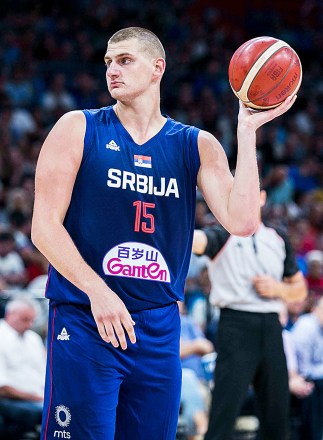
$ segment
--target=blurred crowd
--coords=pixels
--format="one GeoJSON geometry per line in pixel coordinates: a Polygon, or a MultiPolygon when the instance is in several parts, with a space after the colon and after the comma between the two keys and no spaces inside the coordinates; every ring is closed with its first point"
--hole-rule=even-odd
{"type": "MultiPolygon", "coordinates": [[[[0,296],[4,301],[15,292],[27,292],[36,297],[43,296],[48,264],[30,241],[30,231],[34,192],[34,172],[42,142],[59,117],[66,112],[74,109],[103,107],[113,103],[107,91],[103,58],[109,36],[122,27],[139,26],[150,28],[161,38],[167,53],[167,68],[162,87],[162,109],[165,114],[213,133],[223,145],[233,172],[236,158],[236,126],[238,102],[229,85],[227,71],[231,55],[245,41],[256,36],[267,35],[285,40],[297,51],[303,66],[303,80],[296,103],[288,113],[259,129],[257,136],[258,163],[263,185],[267,192],[268,198],[263,219],[283,228],[289,235],[301,269],[307,279],[309,295],[304,304],[289,305],[287,328],[291,328],[300,315],[311,310],[312,302],[323,294],[323,50],[323,4],[318,0],[296,0],[292,7],[277,1],[246,1],[234,7],[225,1],[171,0],[135,0],[108,0],[35,1],[21,0],[13,5],[9,0],[3,0],[0,22],[0,296]]],[[[207,299],[209,287],[204,261],[193,256],[186,288],[186,313],[191,316],[208,339],[213,340],[216,311],[210,309],[207,299]]],[[[196,217],[196,229],[217,223],[198,193],[196,217]]],[[[206,423],[202,416],[201,426],[206,423]]]]}

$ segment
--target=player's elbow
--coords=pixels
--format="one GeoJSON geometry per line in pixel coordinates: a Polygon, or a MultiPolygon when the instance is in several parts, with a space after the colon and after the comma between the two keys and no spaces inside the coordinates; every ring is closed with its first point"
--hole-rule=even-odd
{"type": "Polygon", "coordinates": [[[35,247],[40,251],[41,251],[42,244],[43,240],[44,233],[41,231],[43,231],[43,227],[41,226],[39,222],[34,219],[32,220],[31,231],[31,240],[35,247]]]}
{"type": "Polygon", "coordinates": [[[37,228],[36,228],[33,226],[32,225],[31,232],[31,240],[34,245],[38,250],[39,248],[39,236],[37,228]]]}
{"type": "Polygon", "coordinates": [[[242,223],[238,223],[238,222],[232,225],[233,226],[228,229],[228,232],[233,235],[244,237],[250,236],[256,232],[258,225],[258,220],[257,222],[249,221],[250,222],[242,223]]]}

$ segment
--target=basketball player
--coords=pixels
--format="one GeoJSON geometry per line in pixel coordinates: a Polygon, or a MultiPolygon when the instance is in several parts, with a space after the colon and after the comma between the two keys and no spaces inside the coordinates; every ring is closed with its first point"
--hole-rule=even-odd
{"type": "MultiPolygon", "coordinates": [[[[307,293],[307,289],[304,277],[297,265],[291,245],[287,236],[280,231],[264,224],[260,217],[258,228],[251,237],[239,237],[231,234],[221,226],[194,231],[193,251],[198,254],[206,254],[210,259],[208,269],[211,285],[210,302],[220,309],[220,317],[217,329],[216,347],[217,355],[208,430],[204,440],[226,440],[231,438],[235,422],[247,397],[248,389],[252,383],[260,422],[260,440],[287,440],[289,428],[289,385],[286,360],[283,343],[282,328],[279,316],[285,302],[305,300],[307,293]]],[[[266,200],[266,192],[262,190],[260,196],[260,204],[264,207],[266,200]]]]}
{"type": "Polygon", "coordinates": [[[110,38],[105,56],[107,86],[116,104],[107,108],[69,112],[58,121],[49,134],[41,150],[36,173],[36,189],[32,233],[33,242],[50,262],[48,283],[46,295],[50,302],[48,357],[42,439],[65,438],[95,440],[174,440],[180,401],[181,369],[179,354],[180,323],[177,300],[183,300],[183,289],[190,259],[194,222],[196,184],[200,188],[214,214],[229,231],[238,235],[248,235],[256,229],[259,206],[259,190],[255,146],[255,132],[258,127],[288,110],[296,99],[289,99],[276,109],[261,113],[253,113],[240,104],[238,128],[239,151],[235,179],[231,175],[225,154],[219,142],[210,134],[175,121],[160,112],[160,83],[165,70],[165,52],[159,39],[149,30],[134,27],[121,30],[110,38]]]}

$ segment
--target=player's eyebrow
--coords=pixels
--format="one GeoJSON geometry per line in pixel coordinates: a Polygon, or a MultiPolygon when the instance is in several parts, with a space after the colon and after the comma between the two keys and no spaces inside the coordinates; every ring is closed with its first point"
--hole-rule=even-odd
{"type": "MultiPolygon", "coordinates": [[[[123,52],[125,53],[118,54],[117,53],[116,58],[119,58],[127,56],[129,57],[133,57],[134,55],[134,54],[127,52],[123,52]]],[[[104,59],[104,61],[109,60],[112,58],[109,55],[105,54],[104,59]]]]}

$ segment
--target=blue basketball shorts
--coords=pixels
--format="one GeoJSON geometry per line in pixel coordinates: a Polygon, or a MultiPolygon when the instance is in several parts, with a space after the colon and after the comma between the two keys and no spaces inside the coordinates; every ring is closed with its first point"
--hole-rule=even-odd
{"type": "Polygon", "coordinates": [[[41,440],[49,440],[62,438],[77,440],[175,440],[179,411],[181,387],[181,367],[179,355],[180,321],[178,307],[176,303],[160,308],[133,313],[132,318],[136,323],[135,328],[137,343],[132,345],[128,339],[128,349],[115,348],[110,344],[103,341],[98,332],[90,307],[77,305],[55,304],[51,302],[49,316],[47,369],[41,440]]]}

